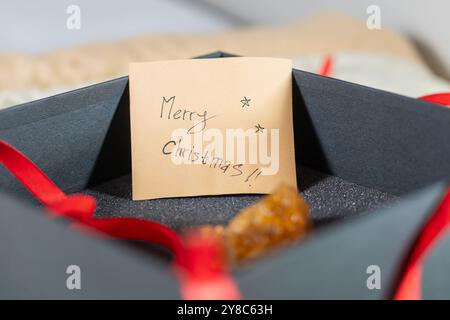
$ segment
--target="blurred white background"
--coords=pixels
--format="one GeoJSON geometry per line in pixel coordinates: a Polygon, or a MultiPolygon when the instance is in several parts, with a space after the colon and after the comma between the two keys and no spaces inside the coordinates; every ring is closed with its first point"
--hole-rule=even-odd
{"type": "Polygon", "coordinates": [[[243,55],[281,56],[291,58],[295,68],[318,73],[325,56],[331,53],[335,62],[330,76],[340,79],[412,97],[450,91],[450,0],[211,0],[0,0],[0,109],[128,74],[128,62],[188,58],[220,50],[243,55]],[[365,25],[371,13],[366,10],[374,4],[380,8],[381,30],[372,30],[365,25]],[[67,10],[74,6],[80,9],[81,28],[72,30],[66,26],[72,13],[67,10]]]}
{"type": "Polygon", "coordinates": [[[402,33],[410,38],[416,45],[432,68],[438,74],[450,79],[450,0],[316,0],[312,1],[302,0],[228,0],[224,1],[210,0],[203,1],[215,6],[243,21],[252,24],[276,24],[294,21],[311,14],[326,11],[337,11],[346,13],[364,21],[367,17],[366,8],[370,5],[376,5],[381,7],[382,26],[402,33]]]}
{"type": "Polygon", "coordinates": [[[362,20],[367,18],[366,9],[371,3],[381,7],[383,27],[391,28],[404,34],[414,41],[435,72],[449,79],[450,59],[450,0],[316,0],[312,1],[302,0],[147,0],[32,0],[1,0],[0,21],[0,52],[33,53],[47,52],[53,49],[101,41],[111,41],[142,34],[186,34],[215,32],[245,26],[286,24],[317,12],[338,11],[349,14],[362,20]],[[74,32],[64,27],[67,18],[66,9],[71,3],[80,6],[82,13],[82,29],[74,32]]]}

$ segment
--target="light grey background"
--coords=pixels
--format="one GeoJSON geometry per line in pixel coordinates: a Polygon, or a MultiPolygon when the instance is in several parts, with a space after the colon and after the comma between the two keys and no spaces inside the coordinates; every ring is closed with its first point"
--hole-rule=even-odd
{"type": "Polygon", "coordinates": [[[201,5],[194,1],[171,0],[39,0],[0,0],[0,52],[40,53],[59,48],[101,41],[110,41],[145,34],[181,34],[218,31],[227,29],[235,25],[232,19],[206,5],[201,5]],[[81,12],[81,30],[69,30],[66,26],[66,21],[69,16],[66,12],[69,5],[79,5],[81,12]]]}
{"type": "Polygon", "coordinates": [[[0,0],[0,52],[38,53],[64,47],[93,42],[116,40],[134,35],[170,33],[178,34],[215,32],[243,26],[262,25],[275,25],[295,21],[318,12],[331,11],[338,11],[346,13],[363,20],[367,18],[366,9],[368,5],[374,4],[381,7],[382,23],[383,28],[392,28],[405,34],[415,42],[435,72],[450,78],[448,71],[450,67],[450,23],[449,18],[450,0],[322,0],[228,0],[224,1],[214,0],[78,0],[0,0]],[[71,4],[79,5],[82,12],[82,30],[71,31],[66,28],[66,7],[71,4]]]}

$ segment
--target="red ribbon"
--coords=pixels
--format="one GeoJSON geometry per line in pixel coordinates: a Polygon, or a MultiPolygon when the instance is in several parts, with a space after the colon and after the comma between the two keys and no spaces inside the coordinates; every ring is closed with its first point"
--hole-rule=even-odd
{"type": "MultiPolygon", "coordinates": [[[[441,238],[445,236],[450,229],[450,188],[441,204],[436,211],[423,228],[419,235],[418,239],[413,247],[399,285],[394,295],[394,299],[399,300],[417,300],[421,298],[421,288],[422,266],[424,260],[428,254],[438,243],[441,238]]],[[[450,93],[439,93],[421,97],[418,99],[445,106],[450,104],[450,93]]]]}
{"type": "Polygon", "coordinates": [[[331,74],[334,61],[331,55],[326,55],[320,68],[318,72],[318,74],[324,76],[328,76],[331,74]]]}
{"type": "Polygon", "coordinates": [[[425,225],[419,235],[408,259],[406,267],[396,291],[394,295],[394,299],[399,300],[416,300],[421,298],[421,283],[422,265],[426,257],[439,242],[450,230],[450,188],[444,198],[441,204],[425,225]]]}
{"type": "Polygon", "coordinates": [[[219,254],[210,248],[212,244],[204,239],[198,239],[194,236],[186,244],[174,230],[164,225],[152,221],[133,218],[109,218],[95,219],[94,214],[97,203],[93,197],[85,195],[67,195],[52,182],[33,162],[20,152],[0,139],[0,162],[54,215],[66,217],[73,221],[75,227],[88,227],[111,237],[131,240],[146,241],[164,246],[174,254],[176,270],[180,280],[182,297],[186,299],[237,299],[241,297],[236,284],[224,268],[208,268],[212,261],[219,261],[219,254]],[[210,254],[205,258],[205,254],[209,249],[210,254]],[[209,264],[204,263],[209,260],[209,264]]]}
{"type": "Polygon", "coordinates": [[[450,93],[438,93],[436,94],[428,95],[418,98],[420,99],[429,102],[445,106],[450,106],[450,93]]]}

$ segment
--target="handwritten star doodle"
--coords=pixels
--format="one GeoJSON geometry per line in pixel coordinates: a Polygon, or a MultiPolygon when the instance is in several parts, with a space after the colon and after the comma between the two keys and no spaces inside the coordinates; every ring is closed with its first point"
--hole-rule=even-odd
{"type": "Polygon", "coordinates": [[[250,103],[251,99],[248,99],[245,95],[244,98],[240,101],[242,104],[242,108],[245,107],[250,107],[250,103]]]}
{"type": "Polygon", "coordinates": [[[262,132],[266,129],[263,127],[259,124],[258,124],[255,126],[256,130],[255,132],[258,133],[258,132],[262,132]]]}

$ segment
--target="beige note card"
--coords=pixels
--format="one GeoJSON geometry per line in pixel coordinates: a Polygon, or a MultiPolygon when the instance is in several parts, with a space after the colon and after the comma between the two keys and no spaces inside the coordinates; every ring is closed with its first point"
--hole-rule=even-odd
{"type": "Polygon", "coordinates": [[[207,195],[269,193],[278,185],[283,182],[296,187],[296,178],[292,110],[292,71],[290,59],[259,58],[231,58],[179,60],[130,64],[130,98],[132,153],[132,194],[134,200],[207,195]]]}

